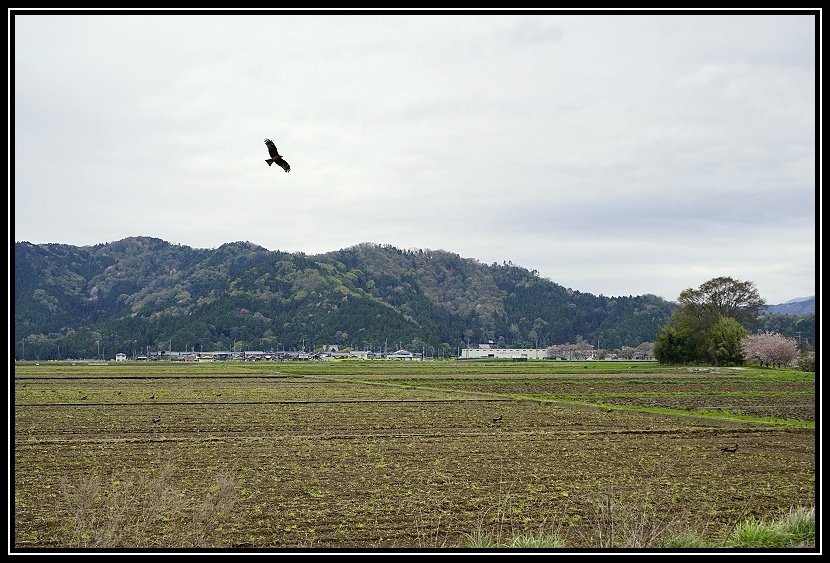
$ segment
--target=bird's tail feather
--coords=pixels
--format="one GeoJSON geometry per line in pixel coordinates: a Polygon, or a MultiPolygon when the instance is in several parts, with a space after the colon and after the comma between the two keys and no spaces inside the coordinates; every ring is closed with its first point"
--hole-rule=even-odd
{"type": "Polygon", "coordinates": [[[266,159],[265,161],[267,162],[270,167],[274,162],[274,160],[272,159],[266,159]]]}

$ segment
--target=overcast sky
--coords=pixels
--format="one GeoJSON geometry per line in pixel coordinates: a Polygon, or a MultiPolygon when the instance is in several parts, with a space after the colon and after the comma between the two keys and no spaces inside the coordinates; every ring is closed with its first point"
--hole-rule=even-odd
{"type": "Polygon", "coordinates": [[[674,301],[682,290],[721,275],[752,281],[770,305],[816,293],[816,35],[813,15],[549,15],[101,15],[16,15],[13,20],[14,241],[89,245],[142,235],[198,248],[215,248],[226,242],[249,241],[269,249],[317,254],[369,241],[404,248],[442,249],[487,263],[509,261],[574,290],[609,296],[652,293],[674,301]],[[292,171],[266,165],[265,137],[273,139],[292,171]]]}

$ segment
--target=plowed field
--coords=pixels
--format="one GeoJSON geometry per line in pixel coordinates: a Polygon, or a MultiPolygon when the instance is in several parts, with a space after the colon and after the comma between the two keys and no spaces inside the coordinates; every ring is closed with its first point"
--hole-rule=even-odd
{"type": "Polygon", "coordinates": [[[14,384],[14,546],[22,548],[62,548],[105,543],[106,520],[120,518],[131,525],[138,521],[113,512],[119,494],[134,494],[132,506],[145,511],[141,537],[112,535],[111,547],[389,548],[458,547],[477,531],[502,536],[553,529],[572,545],[590,547],[599,504],[612,499],[618,507],[651,511],[716,539],[741,517],[770,515],[793,506],[815,503],[814,383],[736,375],[618,374],[514,374],[480,373],[447,376],[437,363],[434,375],[391,375],[285,374],[278,363],[270,374],[155,375],[95,373],[27,376],[25,367],[16,368],[14,384]],[[206,503],[213,502],[212,519],[204,514],[206,503]],[[224,482],[230,496],[218,496],[224,482]],[[738,445],[735,452],[722,451],[726,445],[738,445]]]}

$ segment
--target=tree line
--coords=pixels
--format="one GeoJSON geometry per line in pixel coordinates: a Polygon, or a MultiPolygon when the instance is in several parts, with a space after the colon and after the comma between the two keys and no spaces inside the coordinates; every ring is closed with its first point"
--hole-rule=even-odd
{"type": "MultiPolygon", "coordinates": [[[[214,249],[194,249],[150,237],[135,237],[88,247],[54,244],[15,243],[14,330],[15,359],[42,359],[86,358],[164,350],[298,350],[329,344],[379,351],[393,342],[411,350],[451,354],[459,348],[493,341],[499,347],[540,348],[584,340],[606,350],[621,350],[654,341],[661,328],[670,324],[676,304],[653,295],[607,297],[573,290],[509,262],[486,264],[442,250],[402,250],[391,246],[368,243],[320,255],[270,251],[249,242],[231,242],[214,249]]],[[[756,320],[760,329],[812,339],[813,321],[786,315],[765,315],[756,320]]]]}
{"type": "MultiPolygon", "coordinates": [[[[747,360],[756,361],[762,365],[785,366],[795,360],[801,350],[809,354],[808,346],[779,333],[758,328],[756,333],[751,332],[752,327],[767,326],[761,314],[765,304],[753,282],[737,280],[730,277],[723,276],[709,280],[697,288],[690,288],[682,291],[678,299],[678,307],[672,314],[671,323],[662,329],[657,336],[654,346],[655,357],[662,363],[673,364],[703,363],[717,365],[740,365],[747,360]]],[[[808,359],[802,364],[809,365],[808,359]]]]}

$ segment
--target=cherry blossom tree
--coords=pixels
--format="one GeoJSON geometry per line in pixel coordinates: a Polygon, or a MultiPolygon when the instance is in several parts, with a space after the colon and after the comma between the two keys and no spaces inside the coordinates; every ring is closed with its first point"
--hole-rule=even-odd
{"type": "Polygon", "coordinates": [[[551,359],[580,360],[585,359],[591,355],[594,348],[592,345],[582,340],[575,343],[570,343],[551,345],[546,350],[546,357],[551,359]]]}
{"type": "Polygon", "coordinates": [[[619,357],[623,359],[632,359],[636,352],[636,348],[629,346],[621,346],[619,353],[619,357]]]}
{"type": "Polygon", "coordinates": [[[743,354],[746,359],[754,359],[758,361],[763,365],[772,365],[780,367],[788,364],[798,356],[798,347],[797,343],[794,339],[786,337],[778,333],[766,332],[760,334],[750,335],[744,338],[741,343],[741,347],[743,354]]]}
{"type": "Polygon", "coordinates": [[[654,342],[643,342],[635,348],[633,353],[633,357],[643,359],[654,359],[654,342]]]}

